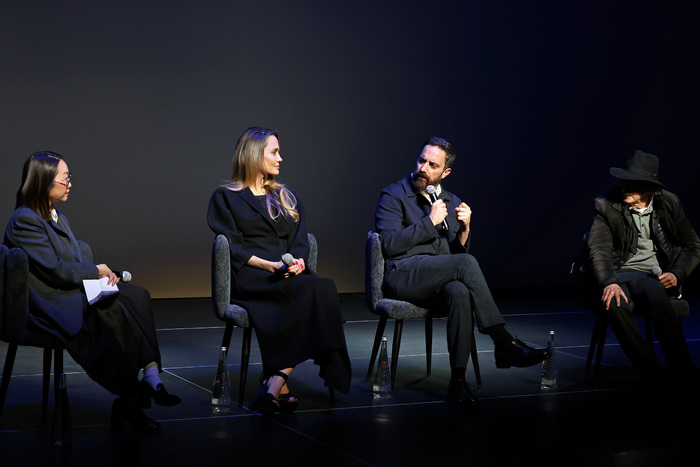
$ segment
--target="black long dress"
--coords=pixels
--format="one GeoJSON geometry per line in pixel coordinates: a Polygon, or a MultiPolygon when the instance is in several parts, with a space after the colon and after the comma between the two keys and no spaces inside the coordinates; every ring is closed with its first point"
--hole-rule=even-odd
{"type": "Polygon", "coordinates": [[[309,250],[305,216],[302,203],[298,200],[299,222],[279,216],[273,221],[264,205],[264,196],[260,200],[247,188],[236,192],[220,186],[211,196],[208,212],[208,223],[213,232],[227,236],[231,251],[232,279],[232,302],[245,307],[248,312],[258,340],[265,370],[272,371],[293,367],[311,358],[320,366],[320,374],[328,387],[347,393],[350,387],[351,368],[341,321],[339,296],[333,280],[321,278],[307,268],[302,274],[285,279],[282,275],[247,266],[247,262],[253,255],[269,261],[279,261],[283,254],[290,253],[296,258],[304,258],[307,263],[309,250]]]}

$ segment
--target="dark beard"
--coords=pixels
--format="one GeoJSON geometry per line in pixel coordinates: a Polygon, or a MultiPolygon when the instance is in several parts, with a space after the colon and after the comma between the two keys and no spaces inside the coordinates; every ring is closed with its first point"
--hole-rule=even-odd
{"type": "Polygon", "coordinates": [[[414,173],[413,172],[411,179],[411,183],[414,189],[420,192],[424,192],[428,184],[428,182],[426,179],[419,177],[414,173]]]}

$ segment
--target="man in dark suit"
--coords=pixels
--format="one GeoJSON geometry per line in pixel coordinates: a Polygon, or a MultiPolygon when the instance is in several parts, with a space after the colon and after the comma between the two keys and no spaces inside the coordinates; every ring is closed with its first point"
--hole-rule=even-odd
{"type": "Polygon", "coordinates": [[[478,402],[465,381],[465,370],[468,362],[473,324],[472,317],[473,311],[480,332],[490,335],[495,344],[496,367],[502,368],[531,366],[541,362],[547,357],[546,349],[533,349],[511,335],[505,328],[505,322],[493,299],[476,259],[469,254],[471,209],[455,195],[442,189],[441,182],[450,174],[455,155],[452,145],[442,138],[432,137],[424,142],[413,172],[402,180],[387,187],[382,191],[375,214],[375,224],[386,260],[384,283],[385,296],[441,310],[447,313],[447,338],[452,373],[447,396],[449,402],[461,408],[477,408],[478,402]],[[434,187],[437,199],[433,202],[428,194],[434,187]]]}

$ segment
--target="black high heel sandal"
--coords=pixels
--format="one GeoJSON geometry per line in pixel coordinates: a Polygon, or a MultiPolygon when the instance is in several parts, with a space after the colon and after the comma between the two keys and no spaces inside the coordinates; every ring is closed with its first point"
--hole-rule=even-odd
{"type": "Polygon", "coordinates": [[[280,412],[294,412],[297,408],[299,401],[297,397],[290,393],[280,394],[278,401],[280,408],[280,412]]]}
{"type": "Polygon", "coordinates": [[[141,408],[151,408],[151,398],[157,404],[163,406],[174,406],[180,403],[181,399],[177,395],[169,394],[162,383],[159,383],[155,390],[146,380],[141,380],[139,387],[138,400],[141,408]]]}
{"type": "Polygon", "coordinates": [[[113,432],[121,433],[125,431],[127,422],[135,432],[142,434],[149,434],[158,433],[161,428],[161,424],[155,420],[149,419],[137,405],[135,401],[120,398],[116,398],[112,407],[112,412],[110,425],[113,432]]]}
{"type": "MultiPolygon", "coordinates": [[[[280,393],[277,400],[279,407],[279,412],[294,412],[297,408],[299,399],[290,392],[284,394],[280,393]]],[[[265,383],[269,377],[263,372],[259,379],[261,386],[265,385],[265,383]]],[[[287,381],[288,375],[281,373],[282,377],[287,381]]],[[[281,376],[278,374],[274,374],[270,376],[281,376]]]]}
{"type": "Polygon", "coordinates": [[[266,375],[261,376],[261,386],[250,406],[250,410],[255,410],[264,415],[273,415],[281,410],[281,406],[280,401],[267,391],[267,384],[272,376],[278,376],[284,379],[285,383],[288,380],[288,375],[282,372],[276,372],[266,376],[268,377],[266,379],[262,380],[266,375]]]}

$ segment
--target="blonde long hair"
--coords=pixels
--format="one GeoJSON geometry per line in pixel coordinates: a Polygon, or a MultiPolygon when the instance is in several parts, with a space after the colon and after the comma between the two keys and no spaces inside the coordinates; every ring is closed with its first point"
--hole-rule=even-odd
{"type": "MultiPolygon", "coordinates": [[[[279,139],[278,132],[258,127],[251,127],[244,132],[238,140],[233,159],[233,172],[230,180],[223,186],[232,191],[240,191],[253,185],[262,172],[264,150],[270,137],[274,136],[279,139]]],[[[295,223],[299,221],[299,214],[296,208],[297,201],[293,194],[282,184],[277,182],[272,175],[268,174],[263,184],[265,192],[267,209],[271,218],[276,220],[281,215],[286,219],[293,219],[295,223]]]]}

